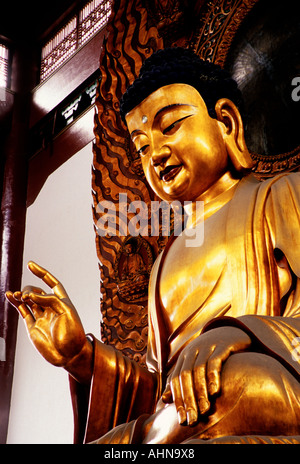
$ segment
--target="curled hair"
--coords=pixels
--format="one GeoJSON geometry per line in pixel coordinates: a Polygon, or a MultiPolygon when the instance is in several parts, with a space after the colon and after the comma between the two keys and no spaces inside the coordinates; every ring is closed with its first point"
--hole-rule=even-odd
{"type": "Polygon", "coordinates": [[[139,104],[152,93],[162,87],[170,84],[181,83],[193,86],[201,95],[207,107],[208,113],[212,118],[216,118],[215,107],[218,100],[222,98],[228,98],[236,105],[241,113],[243,104],[241,94],[237,86],[236,81],[231,78],[230,74],[217,65],[200,59],[196,54],[187,49],[179,47],[168,48],[157,51],[144,62],[141,68],[139,76],[127,90],[123,95],[120,102],[120,111],[122,120],[125,122],[125,115],[139,104]]]}

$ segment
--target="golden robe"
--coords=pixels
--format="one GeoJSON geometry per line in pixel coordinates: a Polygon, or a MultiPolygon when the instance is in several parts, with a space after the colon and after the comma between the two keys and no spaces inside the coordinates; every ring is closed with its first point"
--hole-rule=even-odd
{"type": "MultiPolygon", "coordinates": [[[[186,281],[168,260],[180,242],[180,237],[171,240],[153,267],[149,291],[149,337],[147,358],[148,370],[142,368],[110,346],[104,345],[93,337],[94,351],[94,371],[90,388],[83,387],[70,378],[75,421],[75,441],[106,443],[238,443],[300,443],[300,353],[297,349],[300,340],[300,173],[281,175],[260,183],[250,174],[208,206],[208,213],[204,218],[204,244],[198,249],[193,247],[190,259],[199,260],[199,281],[196,274],[186,281]],[[202,333],[220,326],[239,327],[250,336],[252,343],[250,351],[231,355],[222,367],[221,393],[215,400],[213,409],[208,416],[200,418],[196,426],[179,425],[174,404],[164,405],[160,399],[168,376],[172,370],[182,349],[202,333]],[[164,279],[173,278],[173,292],[186,290],[186,300],[177,314],[164,291],[164,279]],[[290,278],[283,277],[277,255],[287,259],[290,278]],[[146,441],[141,431],[143,422],[153,420],[153,427],[146,441]]],[[[185,270],[182,264],[185,275],[189,275],[189,269],[185,270]]]]}

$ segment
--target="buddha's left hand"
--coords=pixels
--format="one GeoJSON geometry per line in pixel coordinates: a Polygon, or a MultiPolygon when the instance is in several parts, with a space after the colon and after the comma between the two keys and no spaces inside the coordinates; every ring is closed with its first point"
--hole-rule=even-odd
{"type": "Polygon", "coordinates": [[[247,350],[251,344],[251,340],[249,336],[239,328],[231,327],[216,328],[204,333],[185,347],[181,353],[175,366],[174,370],[168,379],[167,385],[162,397],[162,400],[166,403],[174,402],[178,415],[179,423],[183,425],[186,421],[189,425],[195,424],[198,420],[198,415],[208,413],[210,408],[210,403],[213,396],[220,392],[221,386],[221,370],[223,364],[231,354],[247,350]]]}

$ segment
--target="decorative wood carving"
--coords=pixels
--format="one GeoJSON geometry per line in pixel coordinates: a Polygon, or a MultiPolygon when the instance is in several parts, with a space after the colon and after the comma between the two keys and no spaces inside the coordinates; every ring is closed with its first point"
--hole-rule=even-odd
{"type": "Polygon", "coordinates": [[[219,0],[206,2],[201,11],[201,15],[198,26],[193,34],[191,46],[196,53],[202,58],[218,64],[224,66],[229,49],[235,35],[242,22],[258,0],[219,0]]]}
{"type": "MultiPolygon", "coordinates": [[[[117,0],[114,4],[113,12],[107,29],[108,35],[103,47],[101,66],[102,79],[96,104],[97,112],[95,119],[95,128],[96,142],[94,146],[93,176],[92,181],[94,200],[94,219],[96,225],[99,218],[97,207],[99,202],[106,200],[116,205],[117,223],[117,230],[126,228],[126,218],[120,214],[118,205],[121,192],[126,194],[129,202],[141,200],[148,204],[155,199],[145,180],[138,157],[132,146],[126,130],[119,116],[119,99],[128,86],[136,77],[145,58],[164,45],[156,28],[148,24],[147,12],[140,1],[123,1],[117,0]]],[[[114,345],[125,354],[144,364],[147,338],[147,294],[140,292],[137,299],[133,293],[129,299],[120,289],[120,276],[116,276],[116,271],[124,245],[129,238],[127,234],[121,236],[117,234],[110,237],[100,237],[96,232],[96,244],[100,265],[102,298],[101,303],[101,311],[103,319],[101,329],[103,341],[114,345]]],[[[147,270],[164,245],[166,238],[144,237],[144,246],[148,256],[147,270]]]]}
{"type": "MultiPolygon", "coordinates": [[[[100,215],[97,205],[103,201],[111,202],[116,210],[116,226],[119,233],[126,225],[126,220],[119,210],[119,200],[122,193],[127,195],[128,203],[141,200],[149,205],[151,200],[156,199],[145,181],[140,162],[119,115],[119,98],[131,82],[135,79],[144,60],[156,50],[168,46],[180,45],[192,48],[199,56],[224,66],[233,39],[241,24],[258,0],[217,0],[213,1],[163,0],[115,0],[112,7],[112,13],[107,29],[107,37],[104,43],[100,63],[102,78],[96,99],[95,136],[92,184],[94,205],[93,206],[97,251],[100,264],[101,286],[102,340],[112,345],[144,366],[147,340],[147,297],[142,285],[121,286],[120,268],[124,259],[124,245],[130,238],[127,234],[102,237],[97,234],[97,225],[100,215]]],[[[255,172],[262,178],[284,170],[296,170],[300,163],[300,146],[291,153],[268,158],[254,154],[255,172]]],[[[149,257],[144,262],[148,274],[155,258],[165,245],[167,238],[163,236],[160,229],[160,237],[139,237],[139,253],[149,257]]]]}
{"type": "Polygon", "coordinates": [[[282,172],[289,172],[298,171],[300,166],[300,145],[292,151],[284,154],[269,156],[261,155],[252,153],[251,156],[254,161],[254,165],[253,170],[256,176],[262,180],[273,176],[282,172]]]}
{"type": "MultiPolygon", "coordinates": [[[[248,14],[260,0],[214,0],[216,1],[200,2],[201,8],[199,19],[199,23],[192,35],[190,46],[200,57],[220,65],[224,67],[230,48],[238,30],[244,20],[248,14]]],[[[271,156],[267,156],[263,154],[252,153],[251,155],[254,161],[254,166],[253,170],[258,178],[263,179],[273,176],[283,171],[290,172],[299,170],[300,162],[300,145],[293,150],[287,153],[281,153],[271,156]]]]}

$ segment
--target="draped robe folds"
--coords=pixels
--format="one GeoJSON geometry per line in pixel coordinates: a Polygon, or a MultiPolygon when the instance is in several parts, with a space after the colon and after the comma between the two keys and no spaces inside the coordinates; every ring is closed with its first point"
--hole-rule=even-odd
{"type": "MultiPolygon", "coordinates": [[[[280,175],[260,183],[251,174],[239,182],[229,203],[225,228],[226,268],[231,284],[231,301],[218,317],[214,317],[203,326],[197,328],[197,324],[193,323],[194,330],[187,335],[193,340],[204,332],[222,326],[238,327],[248,333],[252,341],[252,351],[270,360],[262,375],[268,377],[268,369],[280,372],[281,378],[286,377],[281,386],[271,380],[290,409],[290,415],[296,424],[300,423],[300,408],[293,390],[299,388],[300,372],[300,337],[300,227],[300,173],[280,175]],[[283,297],[280,293],[278,265],[273,255],[276,248],[286,257],[292,278],[289,290],[283,297]]],[[[178,351],[175,357],[180,355],[180,349],[187,345],[186,334],[188,324],[182,324],[172,336],[167,332],[163,310],[159,295],[159,286],[161,270],[170,245],[171,241],[153,267],[149,291],[149,336],[147,358],[148,369],[142,368],[113,348],[93,338],[94,352],[94,370],[91,385],[85,388],[70,377],[70,382],[75,422],[75,442],[124,443],[140,443],[143,423],[152,415],[160,414],[161,403],[160,399],[166,380],[177,360],[170,362],[170,338],[177,338],[178,351]]],[[[173,442],[210,442],[218,439],[222,442],[262,442],[300,442],[300,425],[282,423],[282,431],[273,426],[273,419],[278,413],[275,407],[270,410],[264,404],[264,389],[259,390],[258,409],[261,401],[261,414],[268,415],[260,417],[261,427],[253,426],[253,430],[242,427],[233,413],[232,418],[237,427],[217,428],[216,423],[220,418],[214,419],[206,429],[199,429],[185,425],[178,427],[185,432],[174,434],[173,442]],[[226,435],[232,436],[226,441],[226,435]]],[[[224,366],[238,356],[245,361],[251,352],[232,355],[224,366]]],[[[222,397],[226,395],[226,387],[216,402],[216,408],[222,409],[222,397]]],[[[237,402],[228,407],[238,411],[237,402]]],[[[196,309],[192,321],[197,321],[196,309]]],[[[241,407],[248,407],[246,402],[241,407]]]]}

